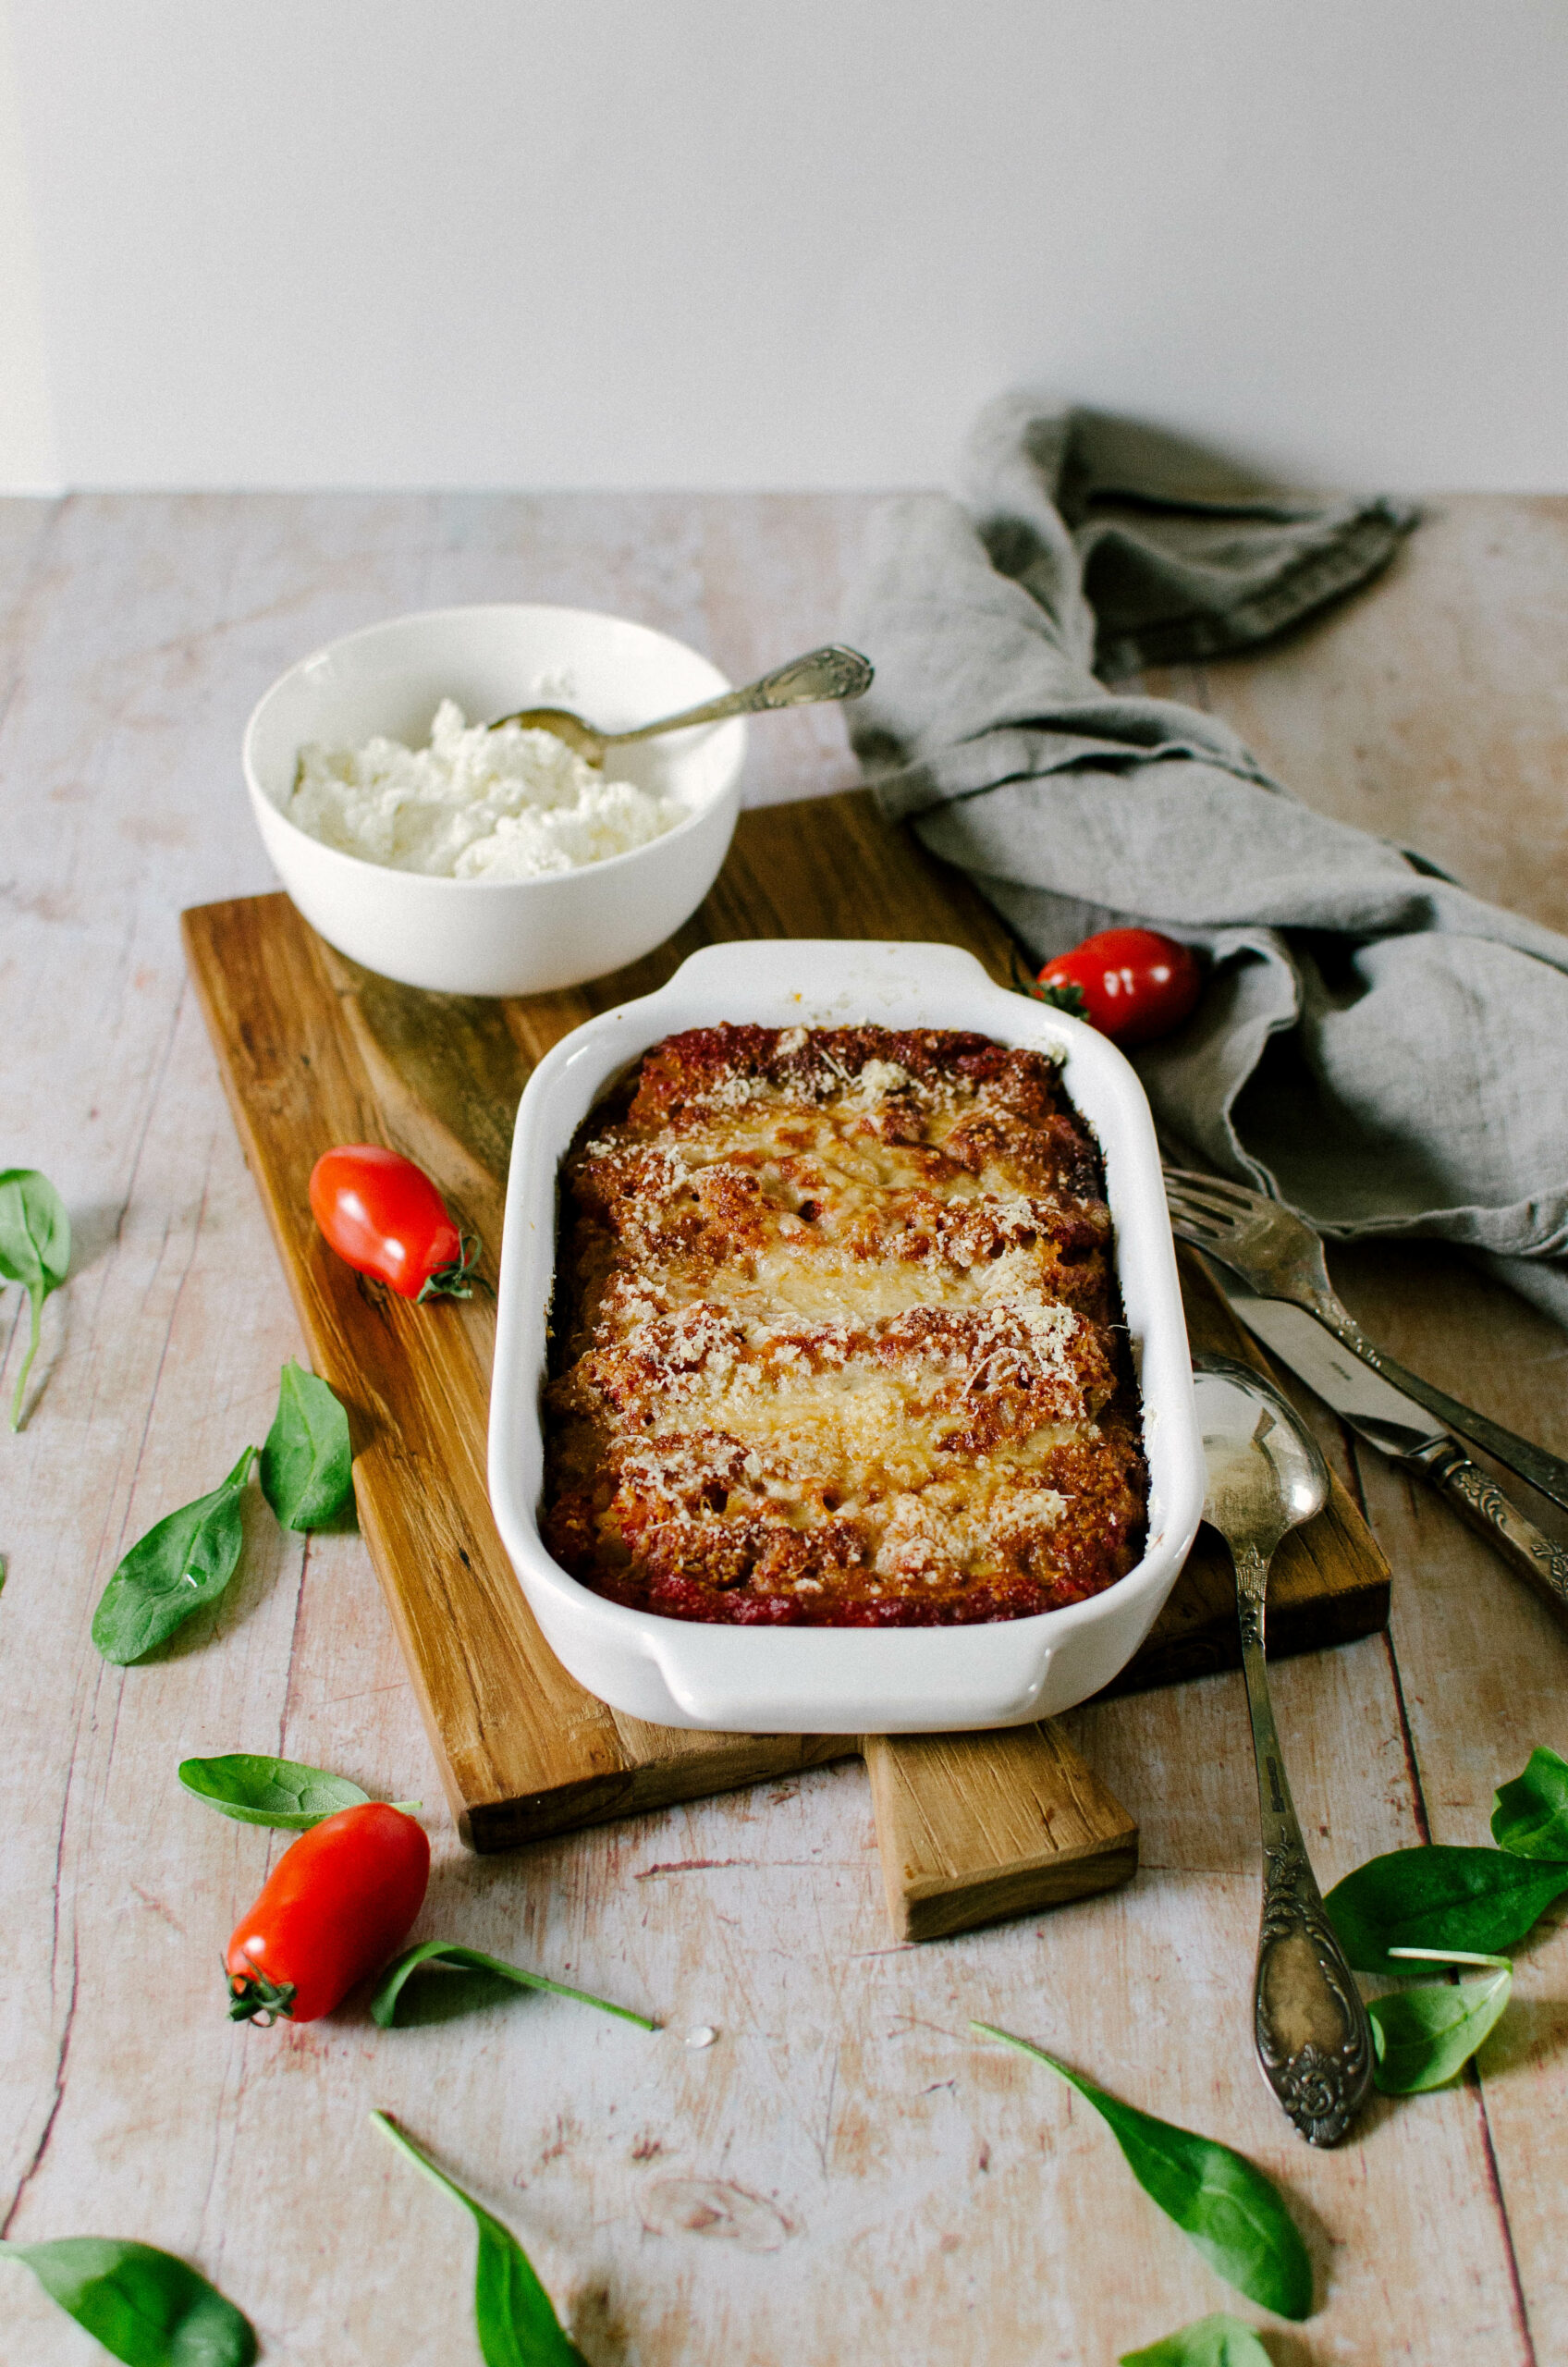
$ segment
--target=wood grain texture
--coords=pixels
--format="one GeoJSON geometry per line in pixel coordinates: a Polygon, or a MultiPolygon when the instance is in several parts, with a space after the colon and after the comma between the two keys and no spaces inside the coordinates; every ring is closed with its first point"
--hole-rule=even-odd
{"type": "Polygon", "coordinates": [[[1051,1721],[998,1733],[903,1737],[895,1750],[887,1738],[867,1738],[865,1748],[889,1916],[897,1938],[912,1941],[933,1939],[1113,1887],[1137,1871],[1138,1827],[1051,1721]]]}
{"type": "MultiPolygon", "coordinates": [[[[566,1013],[564,996],[508,1012],[395,989],[329,952],[281,897],[199,909],[183,916],[186,947],[238,1123],[317,1368],[352,1408],[358,1510],[460,1834],[484,1851],[781,1775],[854,1753],[854,1738],[685,1735],[616,1715],[573,1682],[547,1650],[496,1535],[483,1490],[483,1453],[493,1326],[486,1300],[415,1311],[323,1252],[304,1189],[318,1147],[338,1139],[388,1140],[436,1174],[463,1223],[497,1245],[510,1115],[527,1070],[519,1044],[542,1049],[566,1013]]],[[[1040,1798],[1058,1802],[1075,1836],[1067,1848],[1046,1816],[1031,1869],[1010,1845],[998,1858],[986,1819],[969,1819],[974,1846],[941,1918],[912,1908],[921,1930],[944,1931],[1056,1902],[1128,1877],[1136,1863],[1135,1827],[1107,1799],[1099,1863],[1076,1803],[1100,1795],[1067,1741],[1032,1727],[1010,1750],[1040,1798]]],[[[807,810],[782,830],[772,815],[748,821],[746,852],[724,883],[723,902],[741,916],[789,887],[782,853],[808,877],[828,877],[851,849],[897,889],[902,852],[862,797],[807,810]]],[[[952,1850],[964,1820],[946,1792],[948,1761],[915,1755],[897,1794],[945,1828],[952,1850]]],[[[943,904],[934,869],[912,854],[907,870],[924,892],[921,918],[956,930],[961,900],[943,904]]],[[[901,1826],[885,1844],[888,1895],[898,1936],[909,1936],[901,1826]]],[[[899,902],[895,891],[869,908],[879,933],[895,933],[899,902]]],[[[634,989],[623,979],[572,1000],[597,1009],[634,989]]],[[[882,1745],[883,1761],[898,1762],[902,1741],[882,1745]]]]}
{"type": "MultiPolygon", "coordinates": [[[[373,2104],[394,2111],[523,2238],[594,2367],[1096,2366],[1218,2308],[1260,2322],[1134,2188],[1107,2131],[1044,2072],[972,2040],[971,2015],[1032,2036],[1140,2105],[1237,2144],[1283,2186],[1315,2257],[1317,2311],[1302,2329],[1262,2328],[1281,2367],[1543,2367],[1568,2355],[1559,2197],[1568,2182],[1568,1938],[1556,1910],[1518,1955],[1515,2000],[1464,2081],[1426,2097],[1376,2102],[1349,2146],[1319,2156],[1293,2138],[1257,2075],[1246,2028],[1258,1900],[1256,1798],[1242,1683],[1232,1672],[1084,1706],[1060,1725],[1140,1826],[1140,1872],[1113,1892],[923,1947],[890,1945],[865,1775],[850,1761],[476,1858],[434,1813],[432,1891],[413,1936],[457,1938],[660,2016],[656,2039],[545,1997],[444,2025],[381,2034],[358,2001],[321,2024],[256,2034],[223,2020],[215,1956],[281,1844],[181,1797],[172,1770],[185,1753],[276,1749],[438,1809],[438,1778],[362,1539],[283,1535],[254,1499],[241,1574],[162,1662],[110,1671],[90,1649],[91,1609],[119,1553],[162,1513],[208,1488],[269,1422],[280,1362],[304,1348],[181,961],[177,911],[273,886],[245,812],[234,751],[252,701],[300,652],[382,615],[463,599],[553,598],[631,613],[708,649],[735,676],[830,635],[870,502],[865,497],[230,496],[0,504],[0,1091],[11,1159],[43,1166],[67,1196],[79,1244],[70,1286],[49,1302],[26,1429],[0,1441],[0,2226],[18,2241],[106,2230],[176,2249],[216,2279],[259,2324],[267,2367],[451,2367],[472,2357],[472,2238],[365,2126],[373,2104]]],[[[1568,539],[1562,503],[1488,497],[1444,503],[1382,585],[1288,646],[1160,686],[1223,706],[1307,800],[1421,845],[1476,885],[1560,920],[1568,779],[1561,666],[1568,539]]],[[[1492,1790],[1539,1741],[1567,1748],[1568,1643],[1476,1538],[1302,1401],[1395,1570],[1389,1631],[1278,1666],[1273,1689],[1294,1792],[1323,1882],[1421,1836],[1483,1843],[1492,1790]]],[[[1448,1255],[1397,1245],[1330,1258],[1357,1315],[1431,1378],[1566,1452],[1565,1336],[1448,1255]]],[[[747,793],[783,798],[849,783],[840,719],[818,713],[758,726],[747,793]]],[[[5,2367],[86,2367],[101,2355],[14,2264],[0,2263],[5,2367]]],[[[14,1290],[0,1294],[0,1386],[14,1381],[27,1326],[14,1290]]]]}
{"type": "MultiPolygon", "coordinates": [[[[377,1566],[429,1729],[440,1736],[443,1775],[459,1821],[544,1796],[559,1798],[571,1821],[587,1821],[620,1788],[626,1763],[611,1713],[568,1679],[531,1622],[515,1616],[516,1581],[494,1532],[484,1484],[483,1427],[474,1426],[488,1301],[419,1309],[349,1269],[325,1248],[309,1210],[308,1178],[316,1155],[334,1142],[394,1139],[395,1147],[429,1156],[413,1129],[388,1123],[337,1018],[337,1002],[303,925],[271,900],[198,910],[184,920],[188,950],[213,1036],[226,1046],[224,1071],[240,1134],[319,1372],[349,1410],[359,1519],[377,1566]]],[[[472,1214],[460,1198],[454,1205],[466,1231],[472,1214]]],[[[485,1276],[494,1285],[495,1225],[485,1276]]]]}
{"type": "MultiPolygon", "coordinates": [[[[1313,803],[1423,852],[1473,890],[1568,930],[1568,725],[1561,653],[1568,615],[1568,500],[1440,499],[1376,595],[1308,627],[1265,665],[1207,668],[1199,693],[1313,803]]],[[[1537,1742],[1568,1753],[1568,1640],[1556,1618],[1445,1505],[1354,1440],[1344,1441],[1355,1489],[1401,1576],[1390,1629],[1423,1838],[1485,1845],[1494,1785],[1518,1772],[1537,1742]]],[[[1442,1245],[1391,1243],[1329,1247],[1332,1278],[1358,1320],[1403,1364],[1561,1454],[1568,1452],[1568,1337],[1442,1245]]],[[[1568,2305],[1554,2206],[1564,2168],[1558,2136],[1568,2110],[1568,2008],[1562,2001],[1563,1914],[1558,1907],[1517,1956],[1515,2005],[1480,2055],[1472,2097],[1506,2208],[1518,2323],[1542,2362],[1568,2356],[1568,2305]]],[[[1568,1543],[1568,1517],[1500,1467],[1491,1468],[1545,1530],[1568,1543]]]]}
{"type": "MultiPolygon", "coordinates": [[[[413,1310],[325,1254],[310,1215],[304,1184],[320,1147],[344,1138],[390,1141],[436,1176],[465,1229],[498,1245],[511,1119],[530,1062],[562,1025],[660,983],[695,944],[745,933],[829,934],[851,918],[863,933],[966,943],[1003,976],[1011,960],[1006,934],[964,882],[883,822],[862,792],[745,816],[716,890],[677,941],[626,972],[566,994],[498,1005],[406,989],[364,972],[324,945],[280,896],[199,909],[183,916],[184,939],[224,1078],[317,1369],[354,1406],[359,1512],[461,1834],[484,1851],[821,1763],[853,1750],[843,1739],[708,1735],[700,1749],[670,1731],[617,1718],[568,1677],[547,1650],[489,1519],[482,1472],[493,1329],[489,1300],[413,1310]]],[[[996,1746],[1008,1780],[986,1784],[975,1746],[943,1753],[885,1738],[876,1746],[875,1786],[890,1914],[900,1938],[931,1937],[1109,1886],[1136,1868],[1136,1829],[1061,1736],[1034,1726],[996,1746]],[[991,1806],[1012,1784],[1032,1802],[1028,1844],[991,1806]],[[935,1859],[910,1836],[943,1835],[935,1859]]],[[[1341,1490],[1325,1518],[1296,1533],[1280,1562],[1276,1632],[1286,1651],[1347,1640],[1387,1617],[1387,1570],[1341,1490]]],[[[1207,1538],[1121,1688],[1172,1682],[1239,1661],[1233,1584],[1224,1551],[1207,1538]]],[[[1190,1270],[1203,1340],[1252,1355],[1196,1264],[1190,1270]]]]}

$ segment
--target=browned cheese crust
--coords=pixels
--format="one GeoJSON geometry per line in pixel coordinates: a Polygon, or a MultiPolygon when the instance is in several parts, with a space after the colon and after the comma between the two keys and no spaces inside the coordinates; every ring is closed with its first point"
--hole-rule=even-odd
{"type": "Polygon", "coordinates": [[[912,1625],[1015,1619],[1086,1598],[1127,1573],[1143,1550],[1147,1483],[1096,1150],[1046,1057],[961,1032],[722,1026],[665,1039],[582,1128],[565,1163],[542,1533],[563,1568],[613,1600],[683,1619],[767,1625],[912,1625]]]}

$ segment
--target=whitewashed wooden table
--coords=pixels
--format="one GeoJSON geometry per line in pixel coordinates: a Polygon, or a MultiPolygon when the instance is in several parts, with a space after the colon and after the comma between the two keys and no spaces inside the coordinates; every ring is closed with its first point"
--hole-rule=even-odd
{"type": "MultiPolygon", "coordinates": [[[[1143,1823],[1143,1870],[1130,1889],[1009,1927],[915,1949],[888,1944],[864,1772],[857,1763],[479,1862],[454,1839],[372,1572],[356,1537],[286,1538],[257,1510],[240,1577],[162,1664],[120,1672],[91,1648],[91,1610],[126,1545],[263,1435],[295,1326],[179,959],[178,908],[272,885],[241,797],[236,747],[251,700],[288,662],[337,632],[404,608],[508,596],[626,610],[704,646],[736,678],[833,632],[870,497],[86,497],[0,505],[0,1163],[42,1166],[65,1192],[79,1244],[70,1287],[49,1303],[26,1431],[0,1437],[0,1775],[3,1843],[0,2211],[7,2236],[132,2235],[188,2255],[251,2314],[278,2367],[447,2367],[472,2358],[470,2226],[367,2128],[370,2108],[388,2107],[520,2233],[594,2367],[1098,2364],[1219,2307],[1258,2322],[1132,2184],[1108,2131],[1048,2074],[970,2039],[971,2015],[1030,2035],[1137,2103],[1238,2144],[1287,2186],[1318,2265],[1319,2314],[1268,2337],[1275,2361],[1544,2363],[1568,2359],[1561,2197],[1568,2181],[1568,1952],[1557,1916],[1521,1951],[1515,2001],[1472,2072],[1450,2091],[1373,2105],[1354,2143],[1320,2156],[1293,2138],[1258,2077],[1246,2035],[1257,1896],[1254,1784],[1239,1676],[1078,1712],[1075,1739],[1143,1823]],[[657,2013],[657,2039],[550,1999],[433,2029],[380,2034],[361,2012],[263,2033],[225,2021],[218,1951],[285,1839],[219,1820],[178,1790],[181,1756],[276,1749],[427,1803],[436,1866],[421,1924],[657,2013]]],[[[1380,586],[1273,654],[1161,681],[1218,706],[1311,802],[1423,849],[1476,888],[1568,928],[1568,502],[1472,497],[1442,505],[1380,586]]],[[[1280,1669],[1277,1699],[1298,1795],[1326,1883],[1374,1852],[1417,1841],[1484,1842],[1492,1788],[1542,1742],[1568,1750],[1568,1637],[1449,1513],[1329,1435],[1395,1570],[1390,1635],[1280,1669]]],[[[1403,1246],[1334,1261],[1347,1298],[1404,1361],[1566,1452],[1568,1338],[1452,1258],[1403,1246]]],[[[750,794],[762,801],[851,784],[839,720],[819,713],[757,728],[750,794]]],[[[8,2367],[68,2367],[104,2355],[15,2268],[0,2263],[0,2356],[8,2367]]],[[[7,1397],[26,1332],[16,1290],[0,1302],[7,1397]]]]}

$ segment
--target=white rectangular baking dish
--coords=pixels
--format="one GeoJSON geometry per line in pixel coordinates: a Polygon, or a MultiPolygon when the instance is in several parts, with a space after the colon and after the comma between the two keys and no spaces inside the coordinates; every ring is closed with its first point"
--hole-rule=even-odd
{"type": "Polygon", "coordinates": [[[1153,1123],[1139,1080],[1121,1052],[1086,1024],[994,985],[973,956],[949,945],[786,939],[727,944],[697,951],[656,994],[619,1006],[572,1032],[534,1070],[519,1109],[508,1192],[489,1432],[489,1490],[500,1535],[544,1635],[570,1674],[613,1707],[664,1725],[739,1732],[899,1733],[999,1727],[1058,1713],[1100,1689],[1126,1664],[1160,1610],[1193,1540],[1202,1510],[1204,1477],[1183,1316],[1153,1123]],[[1098,1597],[1027,1619],[982,1625],[888,1630],[736,1627],[684,1622],[613,1604],[570,1577],[545,1551],[536,1527],[543,1476],[541,1402],[555,1262],[558,1166],[582,1120],[610,1082],[652,1044],[681,1029],[730,1022],[778,1026],[857,1024],[968,1029],[1063,1056],[1065,1089],[1101,1146],[1116,1238],[1116,1264],[1142,1394],[1150,1487],[1148,1541],[1141,1563],[1098,1597]]]}

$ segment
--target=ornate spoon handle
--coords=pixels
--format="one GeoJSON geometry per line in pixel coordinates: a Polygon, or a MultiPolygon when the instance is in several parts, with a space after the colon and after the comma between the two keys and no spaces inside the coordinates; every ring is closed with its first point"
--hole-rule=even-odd
{"type": "Polygon", "coordinates": [[[862,695],[873,679],[873,667],[861,654],[846,646],[829,644],[792,660],[751,685],[635,729],[601,734],[605,745],[619,745],[692,725],[802,704],[849,699],[862,695]]]}
{"type": "Polygon", "coordinates": [[[1357,1987],[1327,1918],[1293,1809],[1272,1711],[1263,1647],[1268,1561],[1254,1546],[1233,1545],[1243,1656],[1258,1781],[1264,1865],[1264,1892],[1255,1985],[1255,2038],[1261,2068],[1287,2115],[1308,2143],[1329,2147],[1344,2138],[1370,2084],[1373,2055],[1371,2030],[1357,1987]]]}

